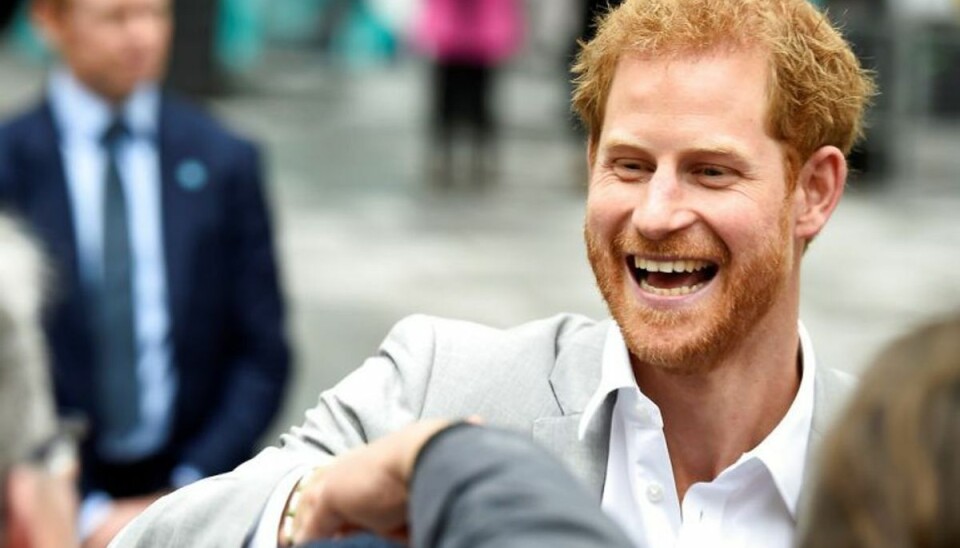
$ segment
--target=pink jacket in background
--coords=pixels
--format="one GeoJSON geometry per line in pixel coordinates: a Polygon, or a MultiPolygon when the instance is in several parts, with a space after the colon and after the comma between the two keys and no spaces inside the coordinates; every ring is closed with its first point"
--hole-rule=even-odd
{"type": "Polygon", "coordinates": [[[424,0],[413,30],[413,40],[415,48],[428,56],[441,61],[459,61],[490,65],[501,62],[516,52],[522,43],[524,28],[521,0],[424,0]]]}

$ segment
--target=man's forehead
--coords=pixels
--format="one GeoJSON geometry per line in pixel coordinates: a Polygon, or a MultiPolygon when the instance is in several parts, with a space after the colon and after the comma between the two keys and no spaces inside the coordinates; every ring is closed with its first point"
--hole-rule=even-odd
{"type": "MultiPolygon", "coordinates": [[[[688,51],[662,56],[631,52],[620,57],[606,105],[604,119],[597,139],[592,145],[605,150],[669,150],[686,155],[716,158],[734,158],[744,163],[758,155],[758,147],[768,148],[770,138],[776,141],[769,128],[769,103],[768,54],[758,48],[744,49],[725,48],[692,52],[688,51]]],[[[783,144],[778,141],[777,146],[782,149],[783,144]]]]}
{"type": "Polygon", "coordinates": [[[701,51],[672,52],[664,55],[627,51],[618,59],[605,103],[605,118],[611,114],[610,109],[617,106],[633,108],[644,102],[647,108],[665,109],[675,102],[680,102],[687,109],[699,107],[705,113],[713,114],[724,109],[738,109],[729,113],[743,116],[750,115],[765,125],[770,106],[771,86],[769,54],[758,48],[744,49],[713,49],[701,51]],[[731,86],[731,79],[735,79],[735,86],[731,86]]]}

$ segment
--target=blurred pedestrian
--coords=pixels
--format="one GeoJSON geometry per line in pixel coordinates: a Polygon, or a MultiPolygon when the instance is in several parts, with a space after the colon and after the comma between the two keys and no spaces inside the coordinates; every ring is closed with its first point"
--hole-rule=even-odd
{"type": "Polygon", "coordinates": [[[820,475],[809,504],[808,527],[800,543],[801,548],[871,547],[876,548],[912,547],[943,548],[960,546],[960,315],[950,319],[928,325],[895,342],[864,375],[850,405],[824,443],[820,475]]]}
{"type": "Polygon", "coordinates": [[[339,33],[346,27],[352,12],[356,11],[359,0],[327,0],[322,12],[318,14],[318,28],[316,37],[317,45],[321,52],[326,56],[332,55],[334,40],[335,36],[339,33]]]}
{"type": "Polygon", "coordinates": [[[91,437],[83,448],[81,533],[91,546],[100,546],[161,493],[208,475],[228,470],[249,456],[279,406],[289,366],[269,216],[263,194],[259,153],[252,143],[233,134],[195,107],[159,90],[171,32],[170,0],[34,0],[31,13],[48,41],[59,54],[61,63],[51,74],[39,104],[0,127],[0,203],[19,212],[42,239],[51,254],[59,284],[46,328],[51,347],[57,402],[61,412],[78,411],[90,417],[91,437]]]}
{"type": "Polygon", "coordinates": [[[47,367],[41,324],[41,305],[45,274],[43,262],[36,246],[8,216],[0,214],[0,546],[7,548],[63,548],[75,545],[74,522],[77,502],[74,482],[77,470],[75,445],[68,432],[58,429],[47,367]]]}
{"type": "Polygon", "coordinates": [[[433,60],[432,137],[430,144],[432,179],[439,186],[451,186],[464,170],[469,182],[475,186],[488,183],[493,175],[496,159],[495,138],[495,116],[490,97],[494,88],[496,69],[519,49],[524,33],[524,20],[519,0],[424,0],[414,30],[414,46],[433,60]],[[457,152],[460,141],[465,142],[468,155],[466,170],[460,169],[457,152]],[[465,134],[461,139],[460,130],[465,134]]]}

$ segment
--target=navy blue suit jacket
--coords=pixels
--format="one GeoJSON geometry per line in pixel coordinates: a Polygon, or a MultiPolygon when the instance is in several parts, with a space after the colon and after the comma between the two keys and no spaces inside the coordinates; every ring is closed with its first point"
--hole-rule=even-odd
{"type": "MultiPolygon", "coordinates": [[[[247,458],[279,407],[290,367],[270,221],[263,194],[258,149],[251,143],[232,135],[199,109],[169,96],[163,96],[157,137],[161,162],[161,208],[173,362],[179,377],[170,442],[165,451],[175,463],[190,463],[208,475],[227,471],[247,458]],[[206,183],[197,187],[183,184],[183,173],[176,173],[185,162],[206,167],[206,183]]],[[[0,127],[0,203],[26,220],[44,244],[55,265],[56,281],[52,305],[46,320],[58,406],[63,413],[81,412],[90,418],[92,439],[96,434],[90,316],[83,299],[74,226],[57,131],[48,103],[44,102],[0,127]]],[[[84,458],[95,458],[87,445],[84,458]]],[[[99,486],[84,484],[85,491],[99,486]]]]}

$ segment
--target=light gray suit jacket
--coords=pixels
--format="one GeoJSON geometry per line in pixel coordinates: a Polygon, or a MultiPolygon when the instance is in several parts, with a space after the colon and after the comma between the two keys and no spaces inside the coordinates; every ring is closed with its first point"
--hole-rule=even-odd
{"type": "MultiPolygon", "coordinates": [[[[201,481],[161,499],[128,527],[114,546],[240,547],[253,530],[268,498],[282,478],[305,464],[319,464],[350,448],[368,442],[422,418],[481,416],[490,424],[527,433],[566,463],[600,501],[605,476],[613,395],[601,409],[604,420],[594,420],[583,441],[578,440],[577,430],[581,414],[599,383],[603,346],[611,320],[597,322],[581,316],[562,314],[504,331],[472,323],[415,315],[398,322],[374,356],[330,390],[321,393],[318,405],[307,412],[304,424],[281,437],[280,447],[269,448],[232,472],[201,481]]],[[[854,384],[850,375],[820,367],[816,376],[814,412],[808,463],[829,423],[854,384]]]]}

